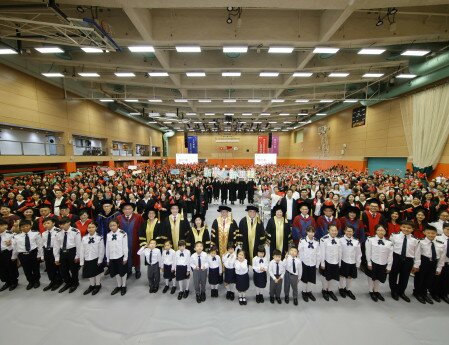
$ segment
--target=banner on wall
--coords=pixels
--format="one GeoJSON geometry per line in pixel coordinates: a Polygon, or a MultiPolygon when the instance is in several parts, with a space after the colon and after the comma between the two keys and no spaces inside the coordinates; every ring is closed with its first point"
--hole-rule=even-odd
{"type": "Polygon", "coordinates": [[[258,153],[268,153],[268,136],[258,136],[258,153]]]}
{"type": "Polygon", "coordinates": [[[196,136],[188,136],[188,153],[198,153],[198,137],[196,136]]]}
{"type": "Polygon", "coordinates": [[[268,153],[272,153],[279,154],[279,136],[275,135],[273,135],[272,138],[272,143],[271,148],[268,149],[268,153]]]}

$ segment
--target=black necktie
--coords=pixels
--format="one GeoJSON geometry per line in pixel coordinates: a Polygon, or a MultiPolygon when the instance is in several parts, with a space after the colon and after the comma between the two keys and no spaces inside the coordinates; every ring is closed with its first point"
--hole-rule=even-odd
{"type": "Polygon", "coordinates": [[[332,239],[331,244],[334,245],[332,244],[336,244],[338,243],[334,240],[336,239],[332,239]]]}
{"type": "Polygon", "coordinates": [[[401,253],[401,257],[404,261],[406,257],[407,242],[407,238],[408,237],[404,236],[403,244],[402,246],[401,253]]]}
{"type": "Polygon", "coordinates": [[[27,232],[25,235],[25,249],[27,252],[31,250],[31,247],[30,240],[27,232]]]}
{"type": "Polygon", "coordinates": [[[253,219],[251,217],[251,228],[253,225],[253,219]]]}
{"type": "Polygon", "coordinates": [[[378,240],[378,245],[384,245],[384,244],[383,240],[378,240]]]}
{"type": "Polygon", "coordinates": [[[48,231],[47,243],[46,247],[49,248],[51,247],[51,231],[48,231]]]}
{"type": "Polygon", "coordinates": [[[181,251],[180,256],[180,257],[184,257],[184,255],[181,251]]]}
{"type": "Polygon", "coordinates": [[[293,257],[292,261],[293,269],[293,273],[296,273],[296,267],[295,260],[293,257]]]}
{"type": "Polygon", "coordinates": [[[169,255],[169,251],[167,249],[166,254],[167,255],[169,255]]]}
{"type": "Polygon", "coordinates": [[[150,266],[152,263],[152,256],[153,254],[151,249],[150,252],[149,260],[150,266]]]}
{"type": "Polygon", "coordinates": [[[279,268],[279,263],[276,263],[277,267],[276,265],[276,276],[279,276],[280,275],[279,268]]]}
{"type": "Polygon", "coordinates": [[[347,246],[353,246],[352,240],[350,239],[351,240],[346,240],[347,242],[347,246]]]}
{"type": "Polygon", "coordinates": [[[308,248],[314,249],[313,242],[308,242],[308,248]]]}
{"type": "Polygon", "coordinates": [[[199,254],[198,257],[198,268],[201,269],[201,258],[199,254]]]}
{"type": "Polygon", "coordinates": [[[449,259],[449,238],[447,241],[447,248],[446,255],[449,259]]]}
{"type": "Polygon", "coordinates": [[[112,234],[112,240],[117,240],[117,234],[112,234]]]}
{"type": "Polygon", "coordinates": [[[89,241],[88,244],[93,243],[95,243],[94,237],[89,237],[89,241]]]}
{"type": "Polygon", "coordinates": [[[260,258],[259,263],[263,263],[263,259],[261,259],[260,258]]]}
{"type": "Polygon", "coordinates": [[[436,261],[437,257],[435,246],[434,242],[432,240],[431,245],[431,247],[432,261],[436,261]]]}
{"type": "Polygon", "coordinates": [[[62,249],[65,250],[66,250],[67,244],[67,231],[64,231],[64,236],[62,249]]]}

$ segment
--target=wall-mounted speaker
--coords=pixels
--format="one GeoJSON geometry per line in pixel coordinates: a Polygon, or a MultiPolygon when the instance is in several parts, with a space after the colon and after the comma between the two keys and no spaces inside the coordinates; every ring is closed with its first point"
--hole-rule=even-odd
{"type": "Polygon", "coordinates": [[[184,147],[187,148],[188,148],[188,137],[187,133],[184,133],[184,147]]]}
{"type": "Polygon", "coordinates": [[[271,150],[272,146],[272,133],[269,133],[268,142],[268,148],[270,148],[271,150]]]}

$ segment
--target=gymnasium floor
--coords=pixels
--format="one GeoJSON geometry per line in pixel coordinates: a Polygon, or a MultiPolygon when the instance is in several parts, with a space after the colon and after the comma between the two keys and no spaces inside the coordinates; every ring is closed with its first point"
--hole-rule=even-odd
{"type": "MultiPolygon", "coordinates": [[[[84,279],[75,293],[42,292],[42,289],[26,291],[22,270],[20,284],[15,292],[0,292],[0,344],[46,344],[50,341],[66,345],[95,344],[179,344],[182,338],[185,345],[222,344],[295,344],[305,341],[308,345],[317,344],[408,344],[447,344],[447,326],[449,322],[449,306],[445,302],[431,306],[419,304],[413,297],[411,303],[396,302],[385,292],[386,302],[375,303],[368,299],[366,277],[362,273],[354,284],[353,292],[358,296],[356,301],[340,298],[339,302],[325,302],[319,293],[321,288],[319,283],[315,288],[317,302],[304,303],[301,298],[298,306],[288,305],[256,304],[252,287],[248,292],[249,300],[247,306],[240,306],[237,300],[231,302],[226,300],[222,288],[218,299],[208,297],[205,303],[197,304],[191,293],[187,300],[177,301],[176,295],[149,294],[145,273],[138,282],[134,278],[128,279],[128,293],[124,296],[109,296],[116,280],[106,278],[103,282],[103,288],[97,296],[82,296],[89,283],[84,279]]],[[[210,225],[216,214],[216,206],[211,206],[206,222],[210,225]]],[[[244,215],[243,206],[234,206],[236,220],[244,215]]],[[[43,271],[42,287],[48,282],[43,271]]],[[[411,297],[412,280],[407,291],[411,297]]]]}

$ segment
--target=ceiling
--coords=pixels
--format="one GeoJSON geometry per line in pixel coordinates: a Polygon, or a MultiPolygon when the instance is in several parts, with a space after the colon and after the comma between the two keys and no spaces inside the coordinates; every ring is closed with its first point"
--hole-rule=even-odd
{"type": "Polygon", "coordinates": [[[375,99],[386,88],[411,80],[396,78],[400,74],[408,74],[408,65],[429,59],[449,48],[449,6],[445,0],[428,0],[425,7],[419,0],[379,0],[374,2],[366,0],[246,0],[243,8],[237,7],[241,1],[181,0],[164,1],[123,0],[63,0],[55,2],[36,1],[2,1],[0,7],[0,39],[4,49],[8,46],[20,52],[15,55],[0,55],[0,61],[66,89],[70,98],[91,99],[137,121],[161,130],[234,132],[291,131],[322,114],[328,114],[332,107],[343,102],[375,99]],[[43,54],[33,48],[58,46],[64,52],[57,54],[43,54]],[[380,48],[385,51],[378,55],[359,55],[361,48],[380,48]],[[222,48],[231,46],[247,47],[247,53],[224,53],[222,48]],[[154,52],[131,52],[128,46],[153,46],[154,52]],[[429,52],[421,57],[402,56],[406,50],[423,50],[429,52]],[[178,52],[176,46],[199,46],[202,52],[178,52]],[[316,47],[340,48],[336,53],[314,53],[316,47]],[[100,47],[101,53],[86,53],[80,47],[100,47]],[[270,48],[291,48],[290,53],[270,53],[270,48]],[[117,77],[117,72],[133,72],[135,77],[117,77]],[[205,77],[188,77],[187,72],[203,72],[205,77]],[[78,73],[95,72],[100,76],[84,77],[78,73]],[[61,73],[62,77],[46,77],[41,74],[61,73]],[[166,76],[151,76],[155,72],[167,72],[166,76]],[[269,77],[260,76],[265,72],[279,73],[269,77]],[[295,72],[308,73],[306,77],[294,76],[295,72]],[[222,72],[234,72],[233,76],[223,76],[222,72]],[[336,78],[330,73],[345,73],[336,78]],[[380,75],[367,77],[367,72],[380,75]],[[104,98],[114,102],[103,103],[104,98]],[[125,102],[132,99],[138,102],[125,102]]]}

